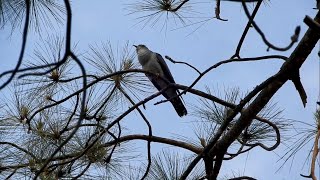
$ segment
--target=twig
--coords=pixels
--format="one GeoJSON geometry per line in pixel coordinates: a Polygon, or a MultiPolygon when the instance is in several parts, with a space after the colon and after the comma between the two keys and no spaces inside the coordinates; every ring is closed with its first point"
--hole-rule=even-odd
{"type": "Polygon", "coordinates": [[[71,179],[74,180],[75,180],[79,178],[88,170],[91,165],[91,162],[89,162],[87,166],[76,176],[71,179]]]}
{"type": "Polygon", "coordinates": [[[119,122],[117,123],[118,127],[118,137],[115,137],[108,129],[108,133],[112,136],[113,136],[116,141],[116,142],[113,146],[110,153],[106,159],[105,160],[106,163],[110,163],[111,159],[112,156],[114,152],[116,147],[119,143],[118,140],[121,136],[121,127],[119,122]]]}
{"type": "Polygon", "coordinates": [[[185,0],[183,1],[175,8],[169,11],[174,12],[175,12],[179,10],[183,5],[189,1],[190,0],[185,0]]]}
{"type": "MultiPolygon", "coordinates": [[[[250,19],[249,19],[247,24],[244,30],[237,46],[235,54],[231,57],[231,59],[236,58],[234,57],[240,58],[240,50],[244,41],[245,38],[251,26],[251,24],[257,13],[259,9],[261,4],[262,4],[262,1],[260,0],[258,0],[258,3],[256,4],[255,9],[254,9],[250,19]]],[[[242,3],[242,0],[238,0],[241,1],[242,3]]]]}
{"type": "Polygon", "coordinates": [[[97,119],[98,119],[97,115],[102,109],[105,105],[107,102],[108,104],[108,102],[111,98],[117,87],[115,86],[114,86],[108,96],[101,105],[96,111],[94,115],[93,116],[97,119]]]}
{"type": "Polygon", "coordinates": [[[169,56],[165,56],[165,58],[172,62],[172,63],[177,64],[175,63],[184,64],[190,67],[200,74],[202,73],[196,68],[190,64],[182,61],[176,61],[174,60],[170,57],[169,56]]]}
{"type": "Polygon", "coordinates": [[[229,21],[226,19],[222,19],[220,16],[220,6],[221,0],[216,0],[216,2],[215,15],[218,20],[225,21],[229,21]]]}
{"type": "Polygon", "coordinates": [[[79,95],[77,95],[76,99],[76,103],[74,107],[74,109],[69,118],[67,123],[63,129],[59,132],[60,135],[64,133],[66,131],[67,131],[69,124],[70,123],[72,119],[75,114],[78,107],[79,99],[79,95]]]}

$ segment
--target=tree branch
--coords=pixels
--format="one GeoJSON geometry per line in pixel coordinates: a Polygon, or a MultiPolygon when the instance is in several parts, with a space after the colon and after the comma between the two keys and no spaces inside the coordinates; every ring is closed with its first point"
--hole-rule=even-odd
{"type": "MultiPolygon", "coordinates": [[[[143,135],[135,134],[137,135],[129,135],[121,137],[117,140],[119,142],[123,142],[133,140],[144,140],[148,141],[161,143],[170,145],[178,147],[189,150],[190,151],[197,154],[201,152],[202,150],[202,148],[196,147],[188,143],[181,141],[171,139],[162,137],[155,136],[143,135]]],[[[116,140],[112,140],[114,141],[110,141],[104,144],[104,146],[109,146],[114,144],[115,143],[116,143],[116,140]]]]}
{"type": "MultiPolygon", "coordinates": [[[[208,144],[207,148],[205,148],[203,153],[210,148],[210,155],[214,156],[218,153],[225,152],[232,143],[241,133],[252,121],[252,120],[262,109],[269,101],[277,91],[281,88],[284,83],[290,79],[291,72],[294,72],[298,70],[304,62],[316,44],[320,37],[319,33],[309,28],[300,42],[294,51],[289,58],[283,65],[280,69],[278,73],[271,77],[272,81],[268,83],[264,86],[262,90],[249,106],[242,112],[240,117],[226,134],[221,138],[217,141],[213,141],[208,144]],[[213,147],[211,150],[211,145],[213,147]]],[[[186,179],[188,175],[199,160],[199,156],[193,160],[181,178],[182,179],[186,179]]],[[[315,18],[315,21],[320,21],[320,13],[319,11],[315,18]]],[[[225,120],[227,124],[229,119],[234,117],[235,113],[234,113],[225,120]]],[[[216,135],[221,133],[219,129],[216,135]]],[[[237,107],[240,107],[241,102],[237,107]]]]}
{"type": "MultiPolygon", "coordinates": [[[[12,80],[18,71],[22,63],[23,58],[24,56],[25,48],[27,40],[29,26],[30,12],[30,2],[29,0],[25,0],[26,8],[26,12],[24,28],[22,38],[22,43],[20,52],[19,56],[18,61],[14,70],[13,70],[11,75],[7,81],[3,83],[0,87],[0,90],[7,86],[12,80]]],[[[5,72],[1,74],[0,77],[4,75],[4,74],[8,72],[5,72]]]]}
{"type": "MultiPolygon", "coordinates": [[[[232,143],[241,133],[252,121],[252,120],[261,110],[269,101],[272,97],[290,78],[290,73],[298,70],[302,65],[315,46],[320,37],[320,34],[316,31],[310,28],[309,28],[300,42],[294,51],[286,62],[275,76],[275,80],[262,90],[259,94],[253,101],[242,113],[240,117],[231,128],[214,146],[210,152],[210,154],[215,154],[218,152],[225,151],[232,143]]],[[[320,10],[315,17],[315,21],[320,22],[320,10]]]]}

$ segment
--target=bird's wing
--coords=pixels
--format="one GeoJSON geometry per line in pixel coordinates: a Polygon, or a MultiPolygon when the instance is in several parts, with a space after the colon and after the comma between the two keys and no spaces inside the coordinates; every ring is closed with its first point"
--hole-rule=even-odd
{"type": "Polygon", "coordinates": [[[161,67],[164,74],[165,78],[172,83],[176,83],[175,82],[171,73],[165,61],[161,55],[157,53],[156,54],[157,60],[161,67]]]}
{"type": "Polygon", "coordinates": [[[166,86],[162,87],[162,84],[160,84],[158,79],[156,78],[154,77],[156,76],[146,74],[146,75],[152,83],[159,91],[165,87],[166,86]]]}

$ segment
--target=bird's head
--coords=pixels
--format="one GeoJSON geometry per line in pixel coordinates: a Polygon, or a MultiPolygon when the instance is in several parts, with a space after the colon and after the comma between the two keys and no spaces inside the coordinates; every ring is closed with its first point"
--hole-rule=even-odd
{"type": "Polygon", "coordinates": [[[141,45],[133,45],[136,49],[137,54],[140,55],[138,54],[143,54],[147,51],[149,50],[145,45],[139,44],[141,45]]]}

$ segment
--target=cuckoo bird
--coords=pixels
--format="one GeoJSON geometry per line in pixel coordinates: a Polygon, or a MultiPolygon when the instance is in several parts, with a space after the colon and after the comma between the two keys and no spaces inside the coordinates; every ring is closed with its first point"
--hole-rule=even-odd
{"type": "MultiPolygon", "coordinates": [[[[136,47],[136,51],[138,56],[139,63],[142,65],[142,69],[149,72],[153,73],[153,75],[149,74],[145,74],[153,84],[159,91],[165,88],[171,83],[175,83],[174,79],[165,61],[160,54],[157,53],[150,50],[144,45],[133,45],[136,47]]],[[[187,111],[181,99],[178,95],[178,89],[174,87],[169,87],[169,88],[162,92],[162,94],[166,99],[170,100],[171,103],[180,117],[187,115],[187,111]]]]}

